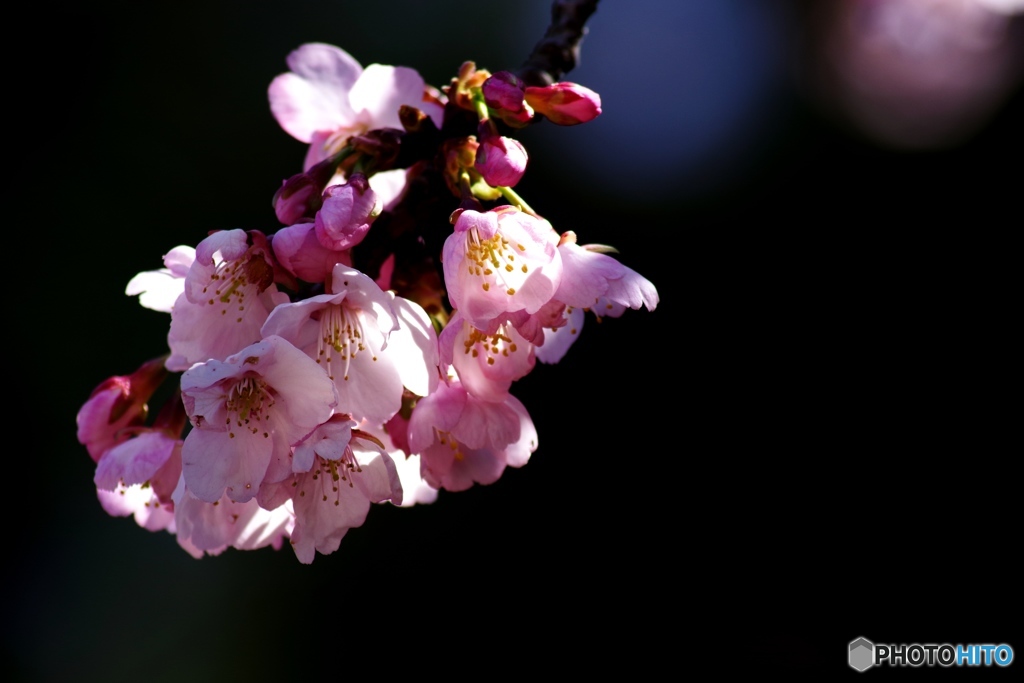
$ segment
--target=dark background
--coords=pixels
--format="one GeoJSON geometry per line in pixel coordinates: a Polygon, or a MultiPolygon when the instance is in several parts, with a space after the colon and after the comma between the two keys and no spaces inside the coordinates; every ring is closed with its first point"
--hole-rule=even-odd
{"type": "MultiPolygon", "coordinates": [[[[1009,643],[1024,657],[1020,626],[1019,433],[1016,333],[1021,174],[1021,18],[1013,19],[991,57],[963,82],[992,84],[986,96],[970,90],[900,110],[914,76],[866,120],[864,100],[842,98],[829,16],[809,2],[600,2],[570,79],[601,93],[604,113],[591,123],[567,129],[545,123],[522,132],[531,163],[517,191],[560,230],[619,248],[618,258],[658,286],[661,305],[587,327],[563,363],[538,368],[512,388],[534,417],[541,444],[528,465],[493,483],[406,510],[381,505],[329,555],[302,566],[290,550],[233,551],[194,561],[170,537],[106,515],[96,501],[92,462],[75,437],[75,414],[95,385],[164,352],[168,319],[123,294],[128,280],[178,244],[195,244],[214,228],[277,229],[269,199],[282,180],[299,170],[306,149],[273,121],[265,93],[289,51],[308,41],[334,42],[362,62],[413,66],[434,86],[444,86],[465,59],[492,71],[517,68],[548,25],[550,2],[215,2],[32,8],[6,28],[8,275],[15,310],[6,327],[13,406],[8,550],[4,575],[4,660],[16,680],[237,680],[409,670],[490,676],[518,668],[566,675],[621,671],[636,679],[716,665],[724,674],[741,664],[784,675],[856,674],[845,662],[847,643],[862,636],[876,643],[1009,643]]],[[[873,670],[865,676],[969,674],[925,669],[873,670]]]]}

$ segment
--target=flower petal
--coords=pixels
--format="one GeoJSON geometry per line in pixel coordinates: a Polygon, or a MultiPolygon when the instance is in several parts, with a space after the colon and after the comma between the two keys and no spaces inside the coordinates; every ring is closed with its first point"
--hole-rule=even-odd
{"type": "Polygon", "coordinates": [[[352,124],[356,115],[349,103],[349,92],[363,72],[361,65],[347,53],[337,47],[322,43],[308,43],[291,52],[286,60],[292,72],[282,74],[273,79],[268,89],[271,111],[283,129],[298,140],[309,143],[316,131],[332,131],[352,124]]]}

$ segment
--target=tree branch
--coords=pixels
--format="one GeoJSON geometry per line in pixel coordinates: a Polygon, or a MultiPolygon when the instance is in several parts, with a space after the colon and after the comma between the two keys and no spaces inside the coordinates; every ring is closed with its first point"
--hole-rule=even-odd
{"type": "Polygon", "coordinates": [[[564,75],[575,67],[579,60],[580,43],[587,31],[586,22],[596,10],[598,0],[554,0],[552,7],[552,20],[543,38],[536,44],[531,53],[515,74],[529,86],[544,86],[561,80],[564,75]]]}

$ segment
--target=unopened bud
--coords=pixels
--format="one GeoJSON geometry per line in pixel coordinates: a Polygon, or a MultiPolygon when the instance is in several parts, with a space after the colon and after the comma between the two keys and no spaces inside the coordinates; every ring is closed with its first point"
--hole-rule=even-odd
{"type": "Polygon", "coordinates": [[[330,250],[341,250],[353,247],[362,242],[372,223],[382,213],[382,202],[376,193],[372,190],[366,177],[360,173],[353,173],[345,184],[329,186],[323,194],[323,205],[316,215],[314,224],[316,236],[321,245],[330,250]]]}
{"type": "Polygon", "coordinates": [[[524,85],[520,79],[510,72],[506,71],[500,71],[489,77],[482,85],[482,92],[487,106],[493,109],[503,109],[514,113],[522,110],[524,102],[524,85]]]}
{"type": "Polygon", "coordinates": [[[514,187],[520,180],[525,172],[528,160],[528,155],[523,145],[513,138],[488,133],[486,124],[481,124],[480,129],[481,142],[476,152],[474,167],[480,174],[486,183],[493,187],[514,187]]]}
{"type": "Polygon", "coordinates": [[[95,388],[77,415],[77,435],[79,442],[85,445],[93,460],[97,461],[105,451],[128,438],[127,429],[142,426],[148,414],[148,401],[169,375],[164,364],[167,357],[159,357],[142,364],[136,371],[129,375],[110,377],[95,388]]]}
{"type": "Polygon", "coordinates": [[[592,120],[601,113],[601,97],[595,92],[578,84],[567,82],[560,82],[542,87],[526,87],[524,91],[525,100],[537,114],[542,114],[557,125],[574,125],[592,120]]]}
{"type": "Polygon", "coordinates": [[[333,155],[302,173],[297,174],[285,181],[275,194],[272,201],[276,215],[283,225],[290,226],[295,224],[305,217],[312,217],[321,206],[321,197],[325,187],[335,173],[341,159],[339,155],[333,155]]]}

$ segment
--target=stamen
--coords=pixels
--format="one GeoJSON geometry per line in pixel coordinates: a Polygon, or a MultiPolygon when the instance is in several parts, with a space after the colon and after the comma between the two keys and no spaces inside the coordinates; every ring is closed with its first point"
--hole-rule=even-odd
{"type": "Polygon", "coordinates": [[[207,299],[207,305],[212,306],[221,305],[220,314],[226,317],[229,309],[233,306],[237,312],[234,320],[239,323],[243,321],[246,308],[246,301],[249,297],[258,295],[258,283],[253,282],[250,277],[250,260],[247,256],[233,261],[223,261],[217,265],[214,272],[210,277],[210,282],[203,288],[203,292],[207,294],[212,287],[212,296],[207,299]]]}
{"type": "Polygon", "coordinates": [[[329,460],[316,456],[316,467],[305,475],[301,475],[292,486],[300,486],[299,496],[304,497],[309,489],[321,502],[339,507],[343,489],[340,482],[346,482],[350,490],[354,488],[353,475],[363,472],[355,457],[351,447],[347,447],[339,460],[329,460]]]}
{"type": "Polygon", "coordinates": [[[493,365],[497,357],[509,358],[511,353],[515,353],[518,347],[511,339],[505,325],[500,325],[494,334],[488,335],[477,329],[468,325],[468,333],[463,342],[464,353],[476,358],[483,352],[487,365],[493,365]]]}
{"type": "Polygon", "coordinates": [[[453,456],[456,461],[463,461],[465,456],[462,452],[459,442],[446,431],[440,430],[435,427],[434,432],[439,444],[443,445],[447,444],[453,452],[453,456]]]}
{"type": "Polygon", "coordinates": [[[329,377],[335,378],[334,358],[332,352],[340,354],[339,361],[343,361],[343,379],[348,380],[351,361],[359,351],[366,351],[367,347],[362,341],[365,336],[362,324],[362,317],[342,304],[334,304],[324,309],[320,319],[320,336],[318,342],[317,362],[324,364],[329,377]]]}
{"type": "Polygon", "coordinates": [[[241,379],[233,385],[229,391],[225,406],[227,414],[226,422],[228,426],[230,438],[234,438],[235,434],[231,426],[233,422],[235,427],[248,429],[254,435],[262,431],[264,438],[269,438],[269,429],[262,423],[270,421],[270,410],[275,404],[274,398],[268,387],[262,378],[249,376],[241,379]]]}
{"type": "MultiPolygon", "coordinates": [[[[513,296],[522,282],[522,276],[529,272],[528,265],[522,264],[518,269],[514,267],[515,255],[510,248],[510,243],[500,233],[486,239],[480,237],[478,230],[471,229],[464,246],[468,274],[483,279],[481,286],[484,291],[489,291],[492,283],[499,285],[507,295],[513,296]]],[[[525,245],[515,244],[518,251],[525,251],[525,245]]]]}

